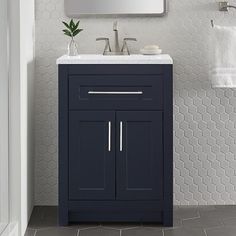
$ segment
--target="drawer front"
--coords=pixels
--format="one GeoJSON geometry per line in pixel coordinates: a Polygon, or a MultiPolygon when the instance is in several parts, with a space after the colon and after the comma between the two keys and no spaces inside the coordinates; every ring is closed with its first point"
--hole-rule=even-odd
{"type": "Polygon", "coordinates": [[[72,110],[81,109],[86,110],[95,109],[127,109],[132,110],[141,109],[146,110],[155,109],[159,110],[163,108],[163,77],[159,75],[124,75],[120,76],[110,75],[81,75],[77,76],[69,76],[69,109],[72,110]]]}

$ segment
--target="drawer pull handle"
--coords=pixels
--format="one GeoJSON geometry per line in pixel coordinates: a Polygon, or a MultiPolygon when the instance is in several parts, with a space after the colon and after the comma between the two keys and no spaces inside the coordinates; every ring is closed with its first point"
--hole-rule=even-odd
{"type": "Polygon", "coordinates": [[[111,152],[111,121],[109,121],[108,124],[108,152],[111,152]]]}
{"type": "Polygon", "coordinates": [[[88,91],[88,94],[93,95],[142,95],[143,93],[143,91],[88,91]]]}
{"type": "Polygon", "coordinates": [[[120,152],[124,151],[123,150],[123,123],[121,120],[120,125],[120,152]]]}

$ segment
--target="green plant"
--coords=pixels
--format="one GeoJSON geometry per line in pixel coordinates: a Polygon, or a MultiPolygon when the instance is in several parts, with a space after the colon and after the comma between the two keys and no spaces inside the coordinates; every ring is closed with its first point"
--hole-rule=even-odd
{"type": "Polygon", "coordinates": [[[66,26],[66,29],[63,30],[64,34],[72,38],[72,39],[82,31],[83,31],[83,29],[79,29],[79,26],[80,22],[79,20],[76,24],[72,18],[69,23],[63,21],[62,23],[66,26]]]}

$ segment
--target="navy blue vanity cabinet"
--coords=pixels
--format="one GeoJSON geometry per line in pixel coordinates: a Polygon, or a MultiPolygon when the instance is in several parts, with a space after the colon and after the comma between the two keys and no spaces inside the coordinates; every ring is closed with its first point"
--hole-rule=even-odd
{"type": "Polygon", "coordinates": [[[130,65],[114,65],[60,64],[59,69],[59,221],[60,225],[67,225],[73,222],[125,222],[160,222],[167,226],[172,226],[173,222],[173,96],[172,65],[156,65],[152,64],[130,65]]]}

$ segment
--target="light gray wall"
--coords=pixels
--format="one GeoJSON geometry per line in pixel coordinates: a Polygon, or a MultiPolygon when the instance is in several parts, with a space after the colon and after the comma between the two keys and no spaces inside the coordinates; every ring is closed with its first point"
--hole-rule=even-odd
{"type": "MultiPolygon", "coordinates": [[[[217,11],[217,5],[215,0],[169,0],[169,6],[170,10],[168,16],[161,18],[152,17],[118,18],[121,37],[129,36],[138,38],[138,43],[131,43],[132,52],[136,52],[146,44],[159,44],[165,53],[169,53],[174,58],[174,204],[229,204],[236,203],[236,161],[235,157],[236,149],[235,139],[236,135],[235,121],[236,93],[233,89],[212,89],[208,80],[208,37],[211,32],[210,19],[214,19],[216,23],[236,25],[236,10],[226,14],[217,11]]],[[[56,58],[65,53],[68,39],[61,34],[62,25],[61,20],[65,19],[63,8],[63,0],[36,0],[36,112],[36,156],[35,203],[40,205],[57,204],[58,171],[57,152],[57,116],[58,91],[56,58]]],[[[112,23],[115,18],[81,18],[81,27],[85,29],[77,39],[81,53],[102,53],[103,44],[94,42],[97,36],[107,36],[112,37],[112,23]]]]}

